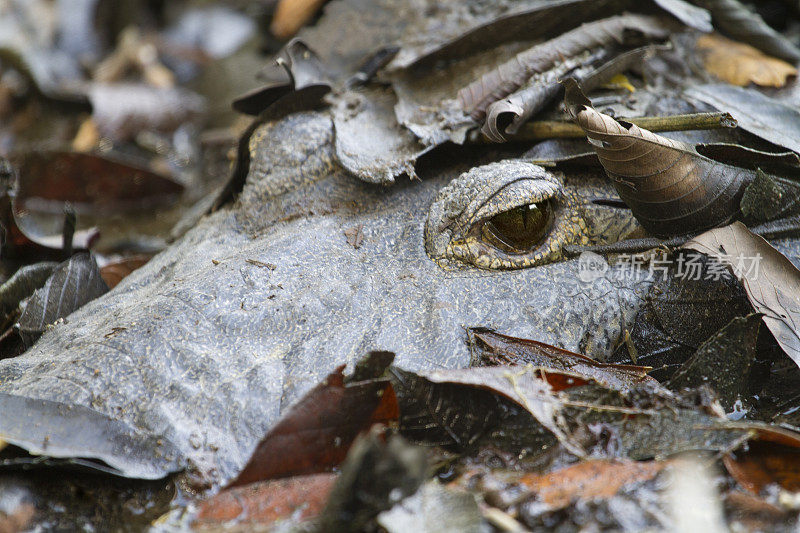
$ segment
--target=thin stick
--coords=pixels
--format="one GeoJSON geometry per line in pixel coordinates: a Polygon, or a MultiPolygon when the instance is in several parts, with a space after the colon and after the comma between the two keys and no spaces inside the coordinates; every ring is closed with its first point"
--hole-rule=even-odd
{"type": "MultiPolygon", "coordinates": [[[[643,117],[621,119],[653,132],[733,128],[737,126],[736,120],[728,113],[715,112],[717,113],[702,113],[667,116],[643,117]]],[[[577,125],[571,122],[561,121],[532,121],[522,126],[517,134],[509,135],[509,141],[514,142],[532,141],[557,138],[585,138],[585,132],[577,125]]],[[[470,142],[480,144],[491,143],[476,131],[470,135],[470,142]]]]}

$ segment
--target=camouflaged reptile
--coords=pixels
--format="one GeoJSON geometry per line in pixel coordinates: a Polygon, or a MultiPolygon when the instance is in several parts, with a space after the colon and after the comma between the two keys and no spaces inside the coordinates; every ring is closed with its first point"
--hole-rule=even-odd
{"type": "Polygon", "coordinates": [[[532,338],[601,357],[611,351],[634,316],[647,280],[634,278],[621,285],[603,277],[585,283],[579,279],[576,260],[560,261],[563,245],[612,242],[638,228],[628,211],[594,201],[615,196],[600,174],[561,175],[520,160],[487,163],[497,154],[443,153],[420,163],[421,179],[384,188],[362,183],[339,169],[332,158],[332,121],[325,112],[306,112],[261,127],[251,139],[252,161],[246,187],[237,203],[204,219],[194,230],[115,289],[49,329],[31,350],[19,357],[0,362],[0,437],[39,455],[99,459],[116,472],[135,477],[158,477],[188,465],[209,476],[225,479],[235,474],[279,413],[341,363],[352,363],[372,349],[396,351],[396,363],[410,370],[469,366],[465,327],[492,327],[506,334],[532,338]],[[519,219],[531,226],[535,242],[502,241],[519,219]]]}

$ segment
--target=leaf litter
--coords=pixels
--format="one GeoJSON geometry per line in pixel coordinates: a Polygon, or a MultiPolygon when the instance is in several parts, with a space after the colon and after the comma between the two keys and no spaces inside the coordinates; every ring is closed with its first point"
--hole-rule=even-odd
{"type": "MultiPolygon", "coordinates": [[[[3,283],[0,287],[4,324],[29,344],[50,325],[107,291],[164,245],[120,244],[98,253],[95,239],[83,235],[85,212],[119,211],[138,204],[148,214],[159,201],[211,195],[219,209],[241,191],[248,171],[250,138],[258,125],[300,110],[324,108],[335,126],[335,163],[361,181],[390,187],[404,176],[415,179],[417,159],[444,142],[475,143],[482,135],[494,142],[515,141],[535,117],[557,122],[574,118],[589,138],[567,149],[542,143],[530,153],[549,165],[571,160],[603,166],[625,202],[647,231],[644,243],[672,247],[692,240],[670,256],[673,263],[699,249],[701,273],[728,271],[729,277],[688,281],[672,266],[653,282],[630,334],[608,361],[480,327],[466,330],[474,367],[456,370],[411,371],[391,365],[392,354],[377,351],[362,361],[348,379],[342,367],[309,392],[268,431],[239,475],[212,499],[186,492],[201,505],[191,527],[232,530],[281,524],[343,530],[470,530],[539,528],[556,525],[629,530],[672,527],[664,480],[684,460],[695,458],[721,467],[713,482],[727,490],[718,505],[744,524],[796,522],[796,510],[786,500],[798,487],[796,464],[800,438],[793,428],[777,426],[798,404],[789,391],[800,356],[797,326],[798,271],[792,260],[753,231],[773,240],[792,235],[797,214],[797,107],[785,95],[691,79],[681,88],[655,88],[666,79],[644,75],[654,65],[680,57],[681,45],[661,46],[667,38],[686,33],[698,43],[707,71],[734,85],[792,86],[795,64],[798,48],[741,1],[657,0],[638,10],[629,3],[570,0],[519,3],[423,2],[425,9],[406,9],[403,3],[333,0],[319,19],[283,47],[268,84],[235,101],[234,108],[258,118],[224,133],[240,150],[228,183],[203,184],[186,171],[196,149],[186,145],[207,111],[205,100],[186,86],[182,79],[212,57],[221,62],[247,39],[216,52],[210,41],[191,49],[155,38],[160,29],[123,32],[106,41],[96,27],[83,27],[87,45],[66,38],[62,44],[44,29],[40,41],[14,41],[15,23],[7,22],[0,32],[3,59],[23,82],[0,81],[17,98],[76,106],[70,136],[52,132],[50,138],[99,152],[34,150],[26,139],[4,132],[18,155],[56,165],[59,172],[37,170],[6,152],[23,178],[6,200],[3,283]],[[739,144],[732,144],[726,133],[709,130],[701,144],[658,136],[617,116],[653,116],[660,90],[673,91],[684,105],[731,114],[739,144]],[[593,99],[582,99],[567,87],[567,114],[558,105],[559,79],[574,76],[593,99]],[[760,256],[760,276],[756,278],[730,258],[760,256]],[[117,165],[119,154],[144,156],[145,165],[117,165]],[[65,50],[80,51],[83,71],[73,57],[52,71],[65,50]],[[24,223],[35,209],[51,214],[47,224],[24,223]],[[677,190],[668,210],[658,211],[666,187],[677,190]],[[605,84],[624,72],[625,87],[605,84]],[[64,185],[64,178],[85,180],[72,188],[64,185]],[[57,174],[56,181],[23,181],[57,174]],[[720,200],[705,188],[725,191],[720,200]]],[[[156,478],[184,467],[170,441],[150,439],[114,419],[93,420],[95,412],[76,409],[68,417],[103,443],[98,457],[74,457],[69,443],[50,443],[44,430],[32,429],[30,441],[4,441],[0,464],[10,467],[81,468],[138,478],[156,478]],[[127,437],[124,452],[115,438],[127,437]]],[[[205,491],[210,482],[183,475],[181,482],[205,491]]],[[[53,419],[65,416],[55,404],[43,412],[53,419]]],[[[343,230],[354,248],[362,246],[360,237],[343,230]]],[[[148,28],[147,18],[134,17],[127,23],[148,28]]],[[[108,328],[124,336],[124,325],[108,328]]]]}

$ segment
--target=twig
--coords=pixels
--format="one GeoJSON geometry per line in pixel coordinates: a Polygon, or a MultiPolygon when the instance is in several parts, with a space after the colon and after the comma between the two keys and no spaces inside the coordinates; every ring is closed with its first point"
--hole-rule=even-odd
{"type": "MultiPolygon", "coordinates": [[[[703,113],[621,119],[653,132],[717,129],[737,127],[736,120],[728,113],[715,112],[717,113],[703,113]]],[[[517,134],[508,136],[510,142],[520,142],[559,138],[585,138],[585,132],[575,123],[563,121],[532,121],[522,126],[517,134]]],[[[469,137],[470,143],[481,144],[487,144],[491,142],[484,138],[479,131],[474,131],[469,137]]]]}

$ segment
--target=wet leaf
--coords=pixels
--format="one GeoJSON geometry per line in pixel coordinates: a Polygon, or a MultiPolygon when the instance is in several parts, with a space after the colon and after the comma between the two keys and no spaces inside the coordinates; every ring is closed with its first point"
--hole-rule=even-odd
{"type": "Polygon", "coordinates": [[[586,461],[544,474],[531,473],[521,477],[518,482],[532,492],[537,501],[544,503],[550,510],[566,507],[575,502],[612,498],[628,486],[652,479],[672,463],[668,461],[658,461],[636,462],[628,460],[607,460],[600,459],[586,461]]]}
{"type": "Polygon", "coordinates": [[[344,459],[356,435],[379,423],[389,424],[397,420],[399,413],[396,399],[389,381],[385,379],[374,379],[344,384],[343,364],[323,382],[310,391],[282,417],[259,443],[245,467],[228,486],[235,487],[258,481],[287,476],[319,472],[337,466],[344,459]]]}
{"type": "MultiPolygon", "coordinates": [[[[486,119],[481,130],[486,137],[495,142],[505,142],[505,134],[517,134],[523,124],[545,108],[562,90],[558,78],[543,84],[540,79],[534,78],[523,87],[506,98],[497,101],[488,106],[486,119]]],[[[639,64],[659,48],[655,46],[647,46],[628,51],[617,55],[607,50],[601,50],[587,59],[580,61],[577,66],[569,67],[567,60],[560,66],[558,72],[553,72],[560,78],[562,73],[569,71],[569,75],[579,80],[587,89],[600,86],[610,81],[615,75],[639,64]]]]}
{"type": "Polygon", "coordinates": [[[56,268],[41,288],[36,290],[25,306],[19,321],[19,332],[28,347],[32,345],[45,330],[59,319],[64,318],[87,303],[108,291],[108,287],[102,279],[94,255],[80,252],[56,268]]]}
{"type": "Polygon", "coordinates": [[[770,55],[796,63],[800,60],[800,50],[785,37],[777,32],[765,23],[761,16],[746,7],[739,0],[695,0],[695,3],[711,12],[714,25],[724,33],[738,40],[752,45],[770,55]]]}
{"type": "Polygon", "coordinates": [[[444,533],[448,531],[456,531],[468,533],[482,533],[486,531],[486,525],[473,495],[469,492],[456,490],[443,486],[435,479],[424,484],[416,493],[393,506],[390,510],[380,513],[377,518],[378,523],[389,533],[402,533],[412,531],[430,533],[444,533]]]}
{"type": "Polygon", "coordinates": [[[366,525],[382,511],[389,509],[399,501],[415,492],[426,479],[428,467],[426,458],[422,448],[410,445],[397,435],[393,435],[384,440],[379,428],[375,427],[355,442],[342,465],[341,472],[333,488],[328,502],[320,518],[319,531],[363,531],[366,525]]]}
{"type": "Polygon", "coordinates": [[[16,156],[13,161],[18,169],[18,180],[14,207],[16,211],[34,211],[55,212],[59,218],[63,218],[63,205],[67,201],[78,213],[108,214],[127,210],[148,209],[174,201],[184,190],[182,185],[139,164],[119,157],[74,152],[46,151],[42,152],[30,152],[16,156]]]}
{"type": "Polygon", "coordinates": [[[740,198],[745,186],[755,178],[755,171],[722,164],[702,156],[693,146],[658,135],[628,122],[619,121],[594,109],[573,80],[567,80],[565,102],[571,115],[586,133],[606,172],[613,181],[620,196],[631,209],[638,221],[650,232],[658,236],[669,236],[691,233],[730,222],[738,213],[740,198]]]}
{"type": "Polygon", "coordinates": [[[561,399],[551,393],[587,383],[579,374],[538,368],[528,365],[512,367],[481,367],[458,370],[446,370],[430,372],[420,376],[393,368],[395,388],[399,397],[401,413],[401,432],[412,439],[429,442],[439,440],[438,444],[455,444],[461,449],[466,449],[485,439],[495,437],[495,432],[502,433],[505,422],[503,414],[510,412],[512,423],[517,415],[503,404],[508,401],[515,403],[534,418],[529,436],[519,435],[519,441],[512,439],[512,444],[519,444],[528,439],[526,445],[533,446],[536,442],[551,440],[553,435],[574,454],[583,455],[581,448],[569,439],[561,423],[561,399]],[[537,425],[546,430],[533,431],[537,425]]]}
{"type": "MultiPolygon", "coordinates": [[[[653,366],[652,377],[664,382],[698,350],[704,342],[735,318],[752,314],[752,309],[741,286],[735,278],[727,273],[725,266],[711,261],[701,254],[685,251],[679,251],[673,254],[655,258],[660,266],[654,271],[655,277],[640,309],[630,333],[637,355],[636,364],[653,366]]],[[[622,345],[609,360],[615,362],[630,362],[629,350],[622,345]]]]}
{"type": "Polygon", "coordinates": [[[697,41],[697,47],[703,57],[706,70],[721,80],[737,86],[746,86],[752,83],[756,85],[767,87],[782,87],[786,85],[788,77],[797,75],[797,69],[789,63],[766,55],[750,45],[735,42],[721,36],[712,34],[700,37],[697,41]]]}
{"type": "Polygon", "coordinates": [[[246,486],[228,489],[203,502],[193,523],[193,528],[202,530],[222,526],[233,521],[239,524],[252,526],[272,524],[283,519],[290,519],[294,522],[300,522],[316,517],[324,507],[337,476],[331,473],[323,473],[254,483],[246,486]]]}
{"type": "Polygon", "coordinates": [[[741,486],[750,491],[757,494],[770,485],[775,484],[785,490],[792,492],[800,491],[800,449],[788,446],[765,442],[752,442],[746,449],[724,456],[723,461],[728,471],[741,486]]]}
{"type": "Polygon", "coordinates": [[[703,32],[709,32],[713,30],[711,22],[711,13],[707,10],[692,4],[683,0],[653,0],[657,5],[674,16],[688,26],[703,32]]]}
{"type": "Polygon", "coordinates": [[[135,270],[145,265],[152,257],[145,255],[137,255],[122,259],[118,261],[104,265],[100,270],[100,275],[111,290],[121,281],[135,270]]]}
{"type": "Polygon", "coordinates": [[[42,287],[58,265],[58,263],[52,262],[40,262],[30,265],[23,266],[19,269],[5,282],[0,287],[0,314],[4,316],[16,309],[21,301],[33,294],[34,291],[42,287]]]}
{"type": "Polygon", "coordinates": [[[417,158],[431,149],[420,144],[412,133],[398,125],[394,110],[396,99],[392,91],[386,88],[373,88],[346,92],[336,97],[332,110],[336,135],[335,146],[337,159],[345,169],[363,181],[384,185],[392,184],[398,176],[405,174],[411,178],[417,177],[414,167],[417,158]]]}
{"type": "Polygon", "coordinates": [[[735,318],[701,345],[692,357],[685,362],[675,373],[670,380],[668,386],[673,389],[688,388],[695,388],[705,385],[710,386],[719,396],[720,402],[727,412],[732,411],[737,400],[746,393],[750,380],[750,371],[756,357],[756,348],[758,333],[761,322],[761,315],[752,314],[745,317],[735,318]]]}
{"type": "Polygon", "coordinates": [[[602,16],[606,16],[620,11],[620,2],[605,0],[560,0],[556,2],[519,2],[514,5],[509,13],[499,9],[495,16],[465,29],[447,41],[445,32],[434,33],[416,43],[405,45],[389,66],[390,69],[429,67],[439,63],[465,57],[471,54],[514,41],[528,41],[543,37],[557,35],[574,27],[576,24],[602,16]]]}
{"type": "Polygon", "coordinates": [[[655,380],[646,374],[652,368],[627,365],[620,365],[598,362],[583,355],[532,340],[511,337],[499,334],[491,330],[474,329],[468,330],[473,357],[477,357],[481,365],[521,365],[530,364],[538,367],[573,372],[595,380],[605,386],[616,390],[627,391],[644,383],[657,384],[655,380]]]}
{"type": "Polygon", "coordinates": [[[270,27],[272,34],[279,39],[284,40],[291,38],[301,28],[312,19],[316,12],[322,7],[326,0],[280,0],[275,10],[270,27]]]}
{"type": "Polygon", "coordinates": [[[736,120],[739,127],[765,140],[800,154],[800,110],[793,106],[785,104],[767,96],[754,89],[734,87],[728,84],[721,84],[696,85],[686,90],[687,95],[723,111],[729,111],[736,120]]]}
{"type": "Polygon", "coordinates": [[[693,239],[685,246],[718,258],[730,267],[743,286],[749,300],[756,311],[763,314],[763,320],[781,347],[794,362],[800,365],[800,270],[787,258],[761,237],[754,234],[738,221],[728,226],[711,230],[693,239]]]}
{"type": "Polygon", "coordinates": [[[304,99],[313,94],[321,98],[330,90],[330,83],[325,68],[314,50],[301,40],[294,39],[282,48],[275,58],[275,66],[269,70],[271,80],[262,87],[251,91],[235,99],[232,104],[234,109],[240,112],[256,116],[278,101],[295,93],[305,94],[304,99]]]}
{"type": "Polygon", "coordinates": [[[566,58],[572,58],[585,51],[606,46],[613,43],[625,43],[626,33],[639,33],[650,39],[663,39],[668,35],[663,22],[657,18],[631,14],[608,18],[583,25],[552,40],[520,53],[510,60],[459,91],[458,96],[462,109],[476,120],[482,120],[488,106],[517,90],[533,75],[547,72],[566,58]]]}

